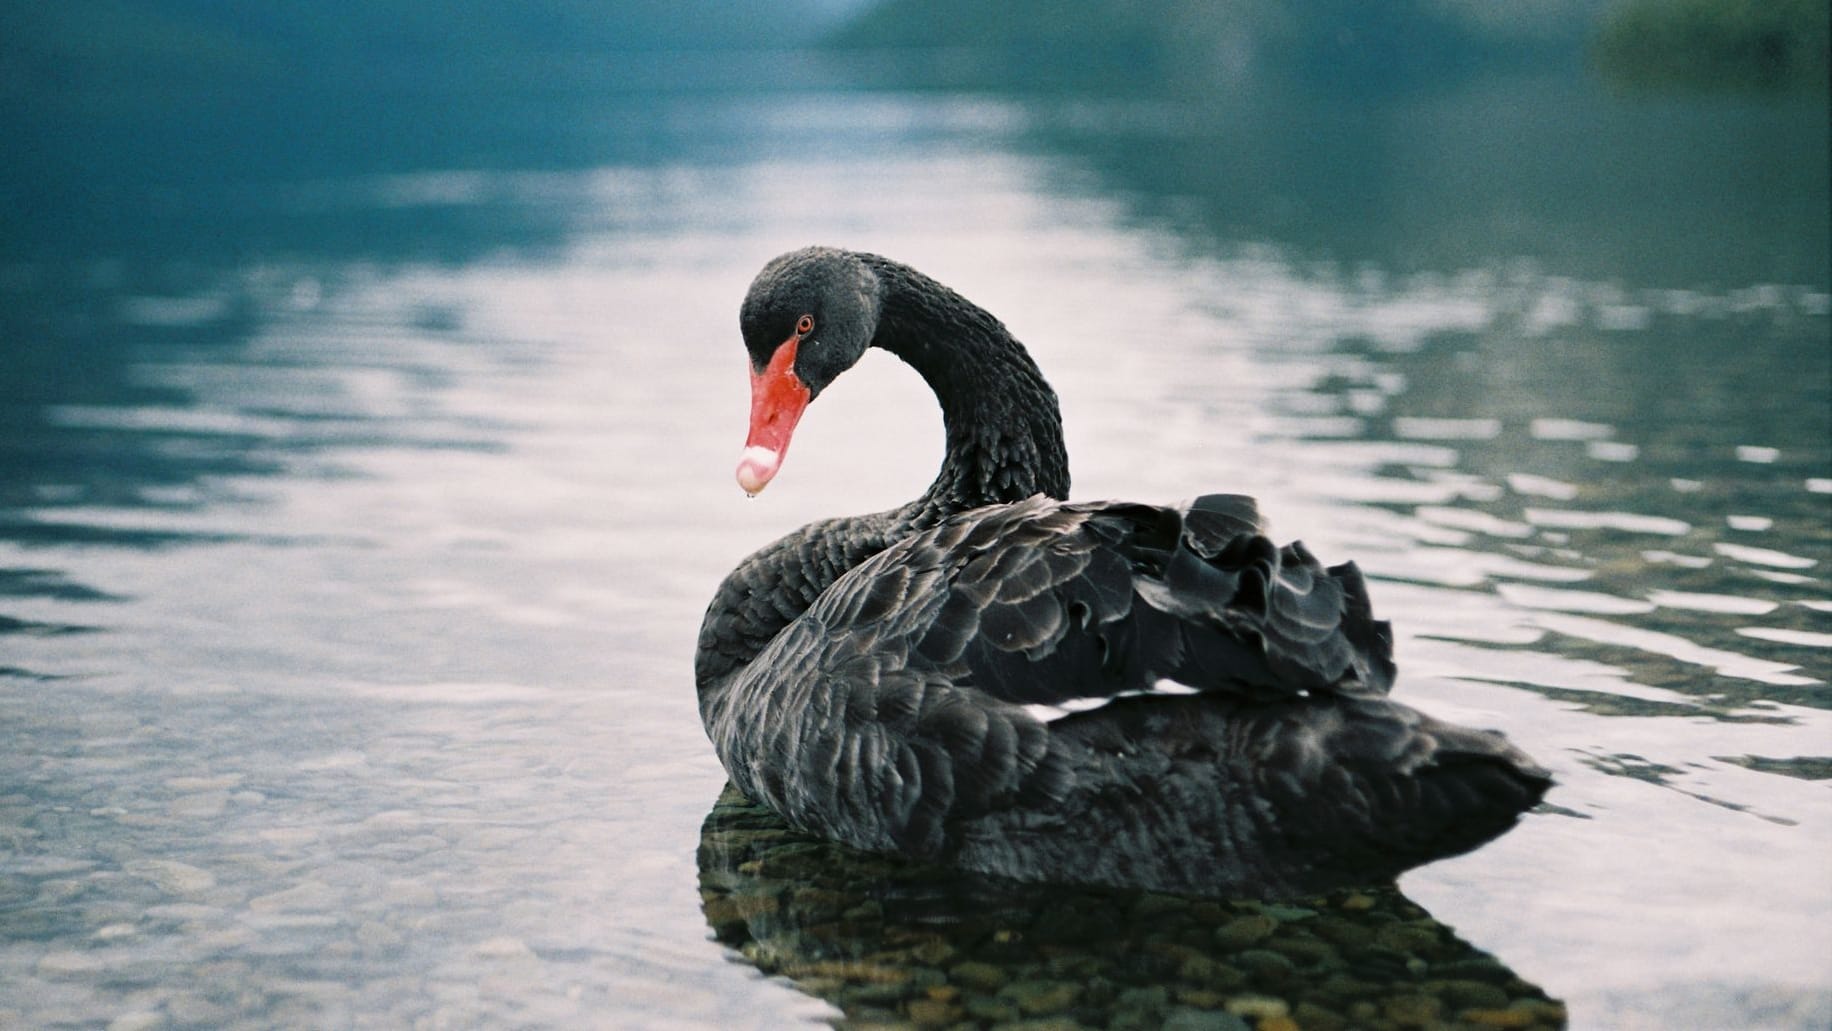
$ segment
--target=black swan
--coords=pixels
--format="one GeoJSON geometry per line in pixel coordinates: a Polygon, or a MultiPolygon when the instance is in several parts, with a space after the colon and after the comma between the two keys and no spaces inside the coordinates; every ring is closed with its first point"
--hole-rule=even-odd
{"type": "Polygon", "coordinates": [[[876,255],[812,247],[772,259],[752,282],[739,318],[752,369],[751,429],[736,477],[754,495],[775,475],[804,407],[874,345],[901,357],[931,385],[943,409],[947,451],[938,478],[920,498],[888,512],[814,522],[749,556],[720,585],[700,628],[695,671],[702,721],[734,786],[799,828],[858,847],[1024,880],[1090,883],[1207,895],[1283,895],[1387,881],[1413,866],[1472,849],[1505,831],[1550,787],[1550,776],[1496,733],[1448,725],[1386,698],[1394,673],[1389,625],[1372,617],[1363,577],[1351,563],[1325,569],[1300,543],[1279,547],[1263,536],[1252,499],[1210,494],[1178,508],[1119,502],[1067,503],[1069,476],[1056,397],[1027,352],[994,316],[915,269],[876,255]]]}

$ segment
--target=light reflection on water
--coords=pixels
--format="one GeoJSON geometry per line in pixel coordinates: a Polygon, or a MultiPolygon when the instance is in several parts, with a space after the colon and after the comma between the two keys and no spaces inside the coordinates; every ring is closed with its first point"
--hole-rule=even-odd
{"type": "Polygon", "coordinates": [[[438,264],[284,258],[227,271],[91,270],[89,284],[44,283],[56,270],[10,274],[11,302],[76,310],[126,350],[117,384],[47,391],[8,460],[22,473],[0,496],[0,727],[0,908],[0,1022],[177,1023],[586,1023],[623,1013],[648,1026],[771,1026],[832,1011],[728,961],[709,935],[694,883],[700,826],[723,780],[694,714],[689,661],[703,603],[724,571],[755,546],[811,518],[893,505],[921,490],[939,457],[939,420],[912,373],[874,356],[815,406],[772,492],[747,502],[729,481],[746,405],[734,305],[762,259],[811,240],[871,247],[931,271],[994,310],[1031,346],[1062,396],[1078,496],[1172,499],[1218,488],[1258,494],[1278,531],[1377,576],[1376,604],[1400,631],[1401,695],[1442,717],[1503,728],[1560,776],[1552,806],[1492,847],[1405,878],[1408,895],[1596,1026],[1810,1020],[1827,1011],[1832,810],[1827,797],[1827,436],[1824,284],[1629,289],[1505,263],[1442,274],[1317,266],[1278,249],[1176,235],[1103,193],[1070,158],[1022,155],[1000,141],[1022,123],[1010,105],[824,97],[747,109],[748,124],[848,126],[877,145],[813,160],[499,175],[475,171],[312,184],[287,203],[341,210],[491,206],[568,226],[559,243],[438,264]]]}

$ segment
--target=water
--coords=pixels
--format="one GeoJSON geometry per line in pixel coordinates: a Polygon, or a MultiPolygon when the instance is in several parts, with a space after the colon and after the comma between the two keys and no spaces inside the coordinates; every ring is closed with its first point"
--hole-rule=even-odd
{"type": "Polygon", "coordinates": [[[1588,1027],[1822,1026],[1832,1014],[1832,723],[1825,691],[1832,664],[1832,416],[1822,114],[1786,101],[1612,97],[1598,89],[1472,83],[1446,95],[1368,101],[1381,126],[1321,109],[1283,117],[982,94],[853,92],[815,82],[758,93],[655,89],[552,111],[537,97],[488,124],[530,119],[525,149],[430,150],[412,167],[234,168],[200,182],[98,168],[94,220],[19,214],[0,277],[0,735],[0,1026],[772,1026],[835,1017],[836,979],[729,951],[733,929],[701,904],[702,828],[724,782],[693,708],[691,650],[706,597],[743,554],[811,518],[896,505],[922,489],[940,456],[940,420],[913,373],[873,355],[813,407],[778,482],[753,502],[730,481],[748,407],[735,304],[766,257],[812,241],[869,247],[926,269],[998,313],[1031,348],[1061,394],[1078,496],[1169,500],[1218,489],[1257,494],[1280,536],[1362,563],[1399,634],[1400,696],[1437,715],[1505,730],[1560,778],[1548,805],[1492,847],[1406,876],[1404,896],[1588,1027]],[[1374,192],[1354,159],[1372,153],[1387,172],[1374,192]]]}

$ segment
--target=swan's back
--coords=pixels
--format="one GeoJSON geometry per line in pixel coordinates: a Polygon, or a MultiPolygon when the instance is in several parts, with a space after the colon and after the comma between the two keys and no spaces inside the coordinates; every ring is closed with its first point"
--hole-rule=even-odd
{"type": "MultiPolygon", "coordinates": [[[[1251,499],[1216,494],[1179,509],[1122,503],[1064,504],[1044,498],[964,512],[901,538],[839,577],[744,666],[702,692],[708,728],[738,787],[804,827],[865,848],[897,851],[997,874],[1212,893],[1297,891],[1386,879],[1413,865],[1472,848],[1504,830],[1546,790],[1547,777],[1497,735],[1442,725],[1384,697],[1393,676],[1389,627],[1371,617],[1362,576],[1352,565],[1325,569],[1299,544],[1278,548],[1262,535],[1251,499]]],[[[825,555],[838,528],[776,546],[825,555]]]]}

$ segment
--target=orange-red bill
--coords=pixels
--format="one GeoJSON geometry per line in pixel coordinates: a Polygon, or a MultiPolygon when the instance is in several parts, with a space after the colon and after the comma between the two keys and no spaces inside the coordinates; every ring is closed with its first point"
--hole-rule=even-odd
{"type": "Polygon", "coordinates": [[[797,424],[811,398],[811,391],[793,371],[800,338],[798,334],[789,337],[776,351],[764,371],[751,373],[752,400],[749,433],[736,473],[739,485],[750,495],[760,493],[777,472],[797,424]]]}

